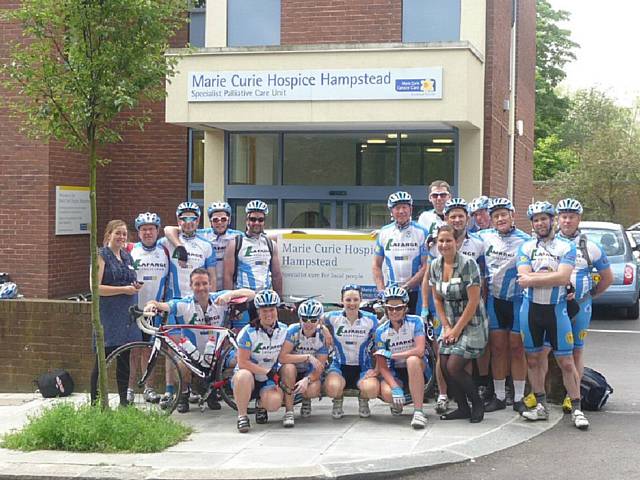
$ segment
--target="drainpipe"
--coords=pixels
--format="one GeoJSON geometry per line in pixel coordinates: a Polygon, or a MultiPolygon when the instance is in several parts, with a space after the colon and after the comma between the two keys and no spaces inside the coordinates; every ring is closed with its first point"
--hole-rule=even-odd
{"type": "Polygon", "coordinates": [[[510,50],[509,81],[509,110],[508,133],[508,158],[507,173],[508,177],[507,190],[507,197],[513,199],[514,187],[515,163],[515,122],[516,106],[515,102],[516,94],[516,57],[517,35],[518,0],[512,0],[512,20],[510,50]]]}

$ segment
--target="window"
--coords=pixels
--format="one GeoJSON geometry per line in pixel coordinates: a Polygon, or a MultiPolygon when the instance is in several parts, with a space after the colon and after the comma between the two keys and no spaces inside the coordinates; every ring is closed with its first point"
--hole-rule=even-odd
{"type": "Polygon", "coordinates": [[[230,168],[229,183],[239,185],[275,185],[277,181],[277,164],[280,154],[279,134],[235,134],[230,136],[230,168]]]}
{"type": "Polygon", "coordinates": [[[280,21],[281,17],[280,0],[233,0],[227,2],[227,42],[229,47],[240,46],[263,46],[280,44],[280,21]]]}
{"type": "Polygon", "coordinates": [[[189,9],[189,44],[193,47],[205,47],[205,35],[206,13],[204,2],[201,2],[189,9]]]}
{"type": "Polygon", "coordinates": [[[203,206],[204,198],[204,132],[199,130],[189,129],[188,175],[188,197],[190,201],[193,201],[203,206]]]}
{"type": "Polygon", "coordinates": [[[403,0],[402,42],[433,42],[458,41],[460,37],[460,25],[461,17],[460,0],[403,0]]]}
{"type": "Polygon", "coordinates": [[[454,136],[450,134],[417,134],[402,135],[400,146],[400,185],[427,185],[437,179],[442,179],[452,184],[455,172],[455,154],[456,148],[454,136]]]}

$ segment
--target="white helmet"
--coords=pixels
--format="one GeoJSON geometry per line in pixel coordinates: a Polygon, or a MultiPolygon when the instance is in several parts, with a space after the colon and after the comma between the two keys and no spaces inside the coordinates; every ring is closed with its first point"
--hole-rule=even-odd
{"type": "Polygon", "coordinates": [[[216,212],[224,212],[231,217],[232,213],[232,209],[228,202],[212,202],[207,209],[208,217],[211,217],[212,214],[216,212]]]}
{"type": "Polygon", "coordinates": [[[155,213],[149,212],[144,212],[146,213],[141,213],[136,217],[135,222],[135,227],[138,232],[143,225],[154,225],[160,229],[161,224],[161,220],[159,216],[155,213]]]}
{"type": "Polygon", "coordinates": [[[568,213],[576,213],[582,215],[583,211],[583,207],[579,201],[572,198],[566,198],[559,201],[556,207],[556,211],[559,213],[567,212],[568,213]]]}
{"type": "Polygon", "coordinates": [[[260,200],[253,200],[248,202],[245,208],[245,213],[256,212],[262,212],[265,216],[268,215],[269,211],[268,205],[264,202],[260,200]]]}
{"type": "Polygon", "coordinates": [[[17,285],[12,282],[6,282],[0,285],[0,299],[12,299],[17,297],[17,285]]]}
{"type": "Polygon", "coordinates": [[[410,194],[404,191],[399,191],[391,194],[388,198],[387,206],[390,210],[397,205],[402,204],[407,204],[413,207],[413,200],[410,194]]]}

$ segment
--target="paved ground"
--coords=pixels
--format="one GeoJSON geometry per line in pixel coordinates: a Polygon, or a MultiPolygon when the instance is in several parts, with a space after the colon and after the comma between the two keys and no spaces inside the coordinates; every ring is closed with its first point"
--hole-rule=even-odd
{"type": "MultiPolygon", "coordinates": [[[[510,410],[488,414],[482,423],[473,425],[466,421],[443,422],[437,419],[430,404],[426,407],[430,423],[424,431],[413,431],[409,425],[411,406],[402,417],[391,417],[387,406],[378,401],[372,402],[372,418],[360,419],[357,415],[357,399],[345,399],[345,417],[337,422],[330,417],[331,403],[328,399],[314,402],[312,418],[302,420],[297,417],[294,430],[284,430],[281,425],[281,413],[271,415],[269,425],[254,425],[249,434],[237,434],[235,413],[225,406],[220,412],[194,410],[184,415],[173,414],[197,430],[188,440],[159,454],[86,454],[46,451],[24,453],[0,449],[0,478],[30,477],[35,478],[89,478],[184,479],[327,478],[380,475],[477,458],[524,442],[550,428],[563,417],[556,407],[549,422],[528,423],[510,410]]],[[[0,394],[0,433],[20,427],[28,415],[52,402],[32,395],[0,394]]],[[[84,395],[74,396],[76,401],[84,401],[84,395]]]]}

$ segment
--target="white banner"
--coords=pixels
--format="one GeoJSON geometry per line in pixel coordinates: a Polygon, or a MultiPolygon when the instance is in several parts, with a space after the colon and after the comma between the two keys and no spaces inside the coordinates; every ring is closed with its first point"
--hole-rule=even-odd
{"type": "Polygon", "coordinates": [[[365,234],[328,235],[320,234],[282,234],[277,237],[281,260],[281,267],[283,278],[283,290],[286,295],[305,297],[305,296],[322,295],[319,301],[326,303],[336,303],[340,301],[340,291],[344,284],[356,284],[362,287],[364,298],[374,298],[377,292],[373,278],[371,265],[374,251],[375,241],[372,236],[365,234]]]}
{"type": "Polygon", "coordinates": [[[350,70],[299,70],[277,71],[228,71],[188,72],[188,102],[263,101],[337,100],[442,99],[442,67],[426,67],[421,68],[364,69],[350,70]]]}
{"type": "Polygon", "coordinates": [[[89,187],[69,186],[56,186],[55,235],[90,234],[91,216],[89,194],[89,187]]]}

